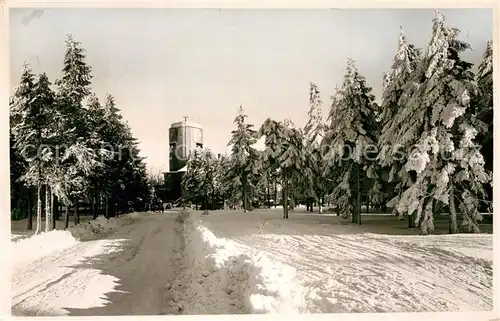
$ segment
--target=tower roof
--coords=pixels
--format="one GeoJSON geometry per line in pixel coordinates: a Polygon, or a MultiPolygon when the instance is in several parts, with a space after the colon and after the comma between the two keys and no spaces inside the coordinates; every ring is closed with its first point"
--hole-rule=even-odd
{"type": "Polygon", "coordinates": [[[201,124],[195,122],[187,121],[179,121],[181,122],[176,122],[171,124],[170,127],[171,128],[188,127],[192,127],[202,129],[202,128],[201,124]]]}

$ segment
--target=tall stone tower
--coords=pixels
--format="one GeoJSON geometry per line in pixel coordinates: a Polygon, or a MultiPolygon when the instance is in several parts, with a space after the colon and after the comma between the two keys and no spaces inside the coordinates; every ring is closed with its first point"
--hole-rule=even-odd
{"type": "Polygon", "coordinates": [[[184,117],[184,121],[172,123],[169,130],[169,162],[170,172],[178,171],[185,167],[190,153],[196,148],[203,148],[203,129],[201,125],[195,122],[191,122],[187,120],[187,117],[184,117]]]}
{"type": "Polygon", "coordinates": [[[186,116],[183,121],[172,123],[169,129],[169,172],[164,173],[165,181],[165,200],[174,202],[174,203],[182,199],[184,193],[181,184],[183,176],[186,170],[187,161],[190,154],[195,148],[203,148],[203,129],[201,125],[195,122],[189,122],[186,116]]]}

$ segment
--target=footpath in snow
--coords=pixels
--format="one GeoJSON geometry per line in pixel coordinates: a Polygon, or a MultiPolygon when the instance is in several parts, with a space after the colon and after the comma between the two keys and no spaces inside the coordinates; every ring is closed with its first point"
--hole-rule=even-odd
{"type": "Polygon", "coordinates": [[[128,215],[109,221],[103,218],[83,224],[68,231],[55,231],[12,242],[14,271],[12,281],[13,296],[12,307],[13,315],[120,315],[281,313],[457,311],[483,311],[492,309],[492,235],[416,236],[394,236],[366,233],[362,234],[308,220],[281,220],[277,211],[242,213],[221,211],[205,216],[198,212],[182,213],[173,211],[161,214],[143,213],[128,215]]]}

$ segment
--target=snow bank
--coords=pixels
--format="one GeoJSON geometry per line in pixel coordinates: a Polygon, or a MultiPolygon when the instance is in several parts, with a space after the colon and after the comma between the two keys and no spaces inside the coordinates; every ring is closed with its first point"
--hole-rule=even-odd
{"type": "Polygon", "coordinates": [[[47,255],[55,251],[62,250],[75,245],[78,244],[78,240],[75,239],[69,231],[55,230],[47,233],[43,233],[19,240],[16,242],[11,242],[12,258],[12,263],[14,267],[20,264],[25,264],[47,255]]]}
{"type": "Polygon", "coordinates": [[[118,217],[113,217],[108,219],[103,216],[99,216],[97,219],[84,222],[70,228],[69,229],[74,237],[82,241],[91,240],[99,237],[108,232],[126,224],[129,223],[132,217],[125,215],[118,217]]]}
{"type": "Polygon", "coordinates": [[[172,301],[176,306],[178,313],[187,314],[202,314],[269,313],[298,312],[303,302],[295,302],[294,298],[303,297],[297,294],[298,289],[294,287],[295,269],[289,266],[273,262],[263,255],[253,255],[244,254],[239,244],[230,240],[216,237],[210,230],[200,225],[199,221],[192,215],[184,214],[183,222],[179,228],[182,252],[177,255],[179,271],[185,271],[176,281],[174,285],[167,284],[168,291],[176,293],[172,301]]]}
{"type": "Polygon", "coordinates": [[[95,220],[87,221],[79,224],[66,230],[55,230],[48,232],[43,232],[37,235],[33,235],[24,239],[16,235],[11,238],[11,245],[13,262],[13,266],[20,264],[26,264],[48,255],[54,252],[66,249],[76,245],[81,241],[94,239],[105,233],[130,222],[138,214],[130,214],[115,218],[107,219],[101,215],[95,220]]]}

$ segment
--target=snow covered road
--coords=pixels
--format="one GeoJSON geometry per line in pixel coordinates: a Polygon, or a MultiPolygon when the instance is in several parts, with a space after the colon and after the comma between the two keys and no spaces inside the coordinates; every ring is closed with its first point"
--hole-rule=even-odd
{"type": "Polygon", "coordinates": [[[166,215],[146,215],[131,224],[119,228],[106,239],[83,242],[43,257],[26,265],[15,266],[12,281],[13,296],[12,311],[14,315],[120,315],[163,314],[163,298],[165,281],[176,277],[172,268],[176,235],[174,229],[175,214],[171,213],[166,215]]]}

